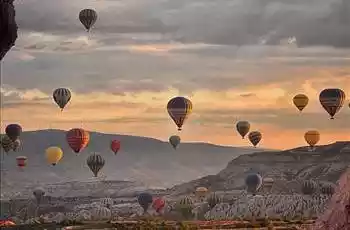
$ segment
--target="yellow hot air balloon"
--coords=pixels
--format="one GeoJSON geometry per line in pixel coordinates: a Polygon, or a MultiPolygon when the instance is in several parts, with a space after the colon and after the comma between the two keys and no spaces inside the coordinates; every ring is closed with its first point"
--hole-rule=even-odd
{"type": "Polygon", "coordinates": [[[319,142],[320,138],[320,133],[318,131],[314,130],[309,130],[311,131],[306,132],[304,136],[305,140],[310,146],[311,147],[313,147],[319,142]]]}
{"type": "Polygon", "coordinates": [[[46,149],[46,157],[49,164],[55,165],[60,161],[63,156],[63,152],[61,148],[57,147],[50,147],[46,149]]]}
{"type": "Polygon", "coordinates": [[[207,196],[208,190],[208,189],[204,187],[197,187],[195,193],[198,198],[205,198],[206,194],[207,196]]]}
{"type": "Polygon", "coordinates": [[[306,107],[309,101],[309,99],[306,95],[302,94],[297,94],[299,95],[294,96],[293,101],[294,105],[297,107],[300,112],[306,107]]]}

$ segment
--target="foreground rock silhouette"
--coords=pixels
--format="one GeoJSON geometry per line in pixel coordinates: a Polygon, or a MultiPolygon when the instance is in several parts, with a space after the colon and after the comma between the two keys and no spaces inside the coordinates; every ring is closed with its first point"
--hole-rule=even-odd
{"type": "Polygon", "coordinates": [[[315,225],[314,230],[341,230],[350,229],[350,167],[341,177],[337,188],[335,193],[332,197],[328,206],[325,213],[316,221],[315,225]]]}
{"type": "Polygon", "coordinates": [[[13,4],[14,0],[0,0],[0,61],[3,59],[6,54],[11,48],[14,45],[17,38],[17,31],[18,29],[15,18],[15,11],[14,6],[13,4]]]}

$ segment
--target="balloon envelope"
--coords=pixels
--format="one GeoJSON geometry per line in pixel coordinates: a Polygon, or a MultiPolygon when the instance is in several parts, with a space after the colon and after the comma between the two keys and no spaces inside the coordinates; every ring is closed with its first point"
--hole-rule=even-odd
{"type": "Polygon", "coordinates": [[[65,88],[58,88],[54,90],[53,95],[53,99],[58,106],[63,110],[64,108],[71,99],[71,93],[69,89],[65,88]]]}
{"type": "Polygon", "coordinates": [[[160,198],[156,198],[153,202],[152,206],[156,211],[157,212],[159,213],[165,206],[165,201],[164,199],[159,197],[160,198]]]}
{"type": "Polygon", "coordinates": [[[247,191],[254,194],[258,191],[262,184],[262,177],[258,174],[250,174],[246,177],[245,182],[245,183],[247,187],[247,191]]]}
{"type": "Polygon", "coordinates": [[[297,107],[300,112],[306,107],[309,101],[309,99],[306,95],[302,94],[296,94],[298,95],[294,96],[293,101],[294,105],[297,107]]]}
{"type": "Polygon", "coordinates": [[[1,146],[6,154],[7,153],[12,149],[13,149],[13,142],[7,135],[3,135],[3,137],[1,139],[1,146]]]}
{"type": "Polygon", "coordinates": [[[309,130],[311,131],[307,131],[304,135],[304,138],[307,143],[312,147],[313,147],[319,142],[320,138],[320,133],[318,131],[314,130],[309,130]]]}
{"type": "Polygon", "coordinates": [[[100,154],[94,153],[87,158],[87,164],[90,169],[93,173],[96,178],[98,174],[98,173],[103,167],[105,165],[105,161],[103,157],[100,154]]]}
{"type": "Polygon", "coordinates": [[[248,137],[250,141],[253,145],[255,148],[259,142],[260,142],[262,138],[262,134],[258,131],[253,131],[249,133],[248,136],[248,137]]]}
{"type": "Polygon", "coordinates": [[[46,158],[49,164],[55,165],[60,161],[63,156],[63,152],[61,148],[57,147],[50,147],[46,149],[46,158]]]}
{"type": "Polygon", "coordinates": [[[112,140],[111,142],[111,146],[110,146],[112,151],[116,154],[117,154],[117,153],[120,149],[121,143],[120,145],[120,141],[116,140],[112,140]]]}
{"type": "Polygon", "coordinates": [[[250,123],[247,121],[239,121],[238,123],[237,121],[236,128],[238,132],[242,137],[243,140],[244,138],[248,133],[250,129],[250,123]]]}
{"type": "Polygon", "coordinates": [[[90,138],[90,136],[88,132],[83,129],[76,128],[69,130],[66,134],[66,139],[69,145],[75,153],[78,153],[88,145],[90,138]]]}
{"type": "Polygon", "coordinates": [[[179,131],[181,130],[184,123],[192,111],[192,106],[193,108],[192,102],[188,99],[184,97],[175,97],[170,100],[167,105],[167,110],[169,115],[173,120],[177,126],[179,131]]]}
{"type": "Polygon", "coordinates": [[[27,157],[23,156],[18,156],[17,158],[16,156],[17,165],[18,167],[23,168],[27,165],[27,157]]]}
{"type": "Polygon", "coordinates": [[[13,141],[14,141],[21,135],[22,131],[22,127],[20,125],[16,124],[11,124],[6,127],[5,131],[8,137],[13,141]]]}
{"type": "Polygon", "coordinates": [[[179,136],[175,135],[174,135],[169,138],[169,142],[172,146],[175,150],[180,143],[181,141],[181,138],[179,136]]]}
{"type": "Polygon", "coordinates": [[[149,207],[152,203],[153,202],[153,198],[151,194],[146,192],[142,193],[141,192],[138,196],[138,202],[140,205],[144,210],[145,213],[149,207]]]}
{"type": "Polygon", "coordinates": [[[91,9],[84,9],[80,11],[79,15],[79,19],[80,21],[84,26],[87,30],[88,32],[91,28],[95,23],[97,19],[97,14],[95,10],[91,9]]]}
{"type": "Polygon", "coordinates": [[[346,97],[344,91],[343,91],[340,89],[332,89],[328,88],[330,89],[325,89],[321,92],[319,96],[319,100],[322,106],[325,110],[331,117],[331,119],[334,119],[335,114],[341,109],[345,101],[346,97]]]}

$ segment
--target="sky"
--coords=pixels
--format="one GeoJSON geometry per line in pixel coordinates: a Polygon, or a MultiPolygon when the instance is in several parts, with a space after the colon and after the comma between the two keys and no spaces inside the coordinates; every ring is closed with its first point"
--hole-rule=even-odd
{"type": "Polygon", "coordinates": [[[223,145],[248,146],[248,141],[240,138],[235,129],[235,123],[239,120],[249,120],[252,131],[257,130],[264,134],[260,146],[265,148],[286,149],[304,145],[304,132],[317,129],[321,134],[320,144],[327,144],[335,141],[350,140],[350,109],[346,103],[334,120],[330,120],[318,101],[318,94],[325,88],[340,88],[347,94],[347,104],[350,99],[350,14],[350,2],[346,0],[134,0],[16,0],[16,16],[19,29],[19,37],[15,46],[2,61],[1,78],[1,130],[10,123],[20,123],[25,131],[52,128],[66,130],[77,127],[100,132],[148,136],[166,140],[170,136],[178,133],[175,125],[167,114],[166,105],[169,99],[176,96],[187,96],[193,103],[193,112],[185,123],[180,136],[184,142],[206,142],[223,145]],[[89,35],[77,19],[82,8],[94,8],[98,14],[98,19],[89,35]],[[59,87],[68,87],[72,93],[72,99],[62,113],[52,100],[52,91],[59,87]],[[311,101],[302,114],[292,104],[293,96],[299,93],[307,94],[311,101]]]}

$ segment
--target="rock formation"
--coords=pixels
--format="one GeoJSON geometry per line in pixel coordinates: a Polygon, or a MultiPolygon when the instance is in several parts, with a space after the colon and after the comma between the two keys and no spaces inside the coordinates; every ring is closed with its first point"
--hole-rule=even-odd
{"type": "Polygon", "coordinates": [[[14,45],[17,38],[17,29],[18,29],[15,18],[15,11],[13,3],[14,0],[0,0],[0,61],[3,59],[6,54],[11,48],[14,45]]]}

